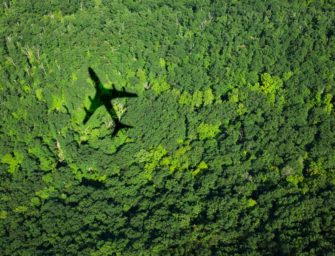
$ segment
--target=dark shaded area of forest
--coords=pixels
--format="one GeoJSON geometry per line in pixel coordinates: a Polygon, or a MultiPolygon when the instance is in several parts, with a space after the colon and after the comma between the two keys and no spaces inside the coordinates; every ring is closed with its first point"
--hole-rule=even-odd
{"type": "Polygon", "coordinates": [[[3,0],[0,14],[0,255],[296,255],[335,255],[335,114],[334,109],[335,79],[335,2],[331,0],[240,1],[192,0],[165,1],[159,0],[27,1],[3,0]],[[133,129],[123,130],[111,138],[115,123],[103,108],[97,109],[87,123],[83,124],[85,113],[95,92],[94,85],[87,72],[89,66],[95,70],[106,89],[114,87],[136,93],[138,97],[112,100],[116,113],[122,122],[133,125],[133,129]]]}

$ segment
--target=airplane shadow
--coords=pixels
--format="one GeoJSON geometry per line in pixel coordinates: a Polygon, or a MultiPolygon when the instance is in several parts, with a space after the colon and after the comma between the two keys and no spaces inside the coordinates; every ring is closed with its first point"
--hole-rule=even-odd
{"type": "Polygon", "coordinates": [[[104,106],[114,122],[114,130],[112,134],[112,137],[116,136],[119,131],[123,129],[133,128],[133,126],[122,123],[118,117],[116,112],[111,102],[112,99],[119,98],[129,98],[138,97],[137,94],[125,91],[125,87],[121,90],[117,90],[113,84],[112,89],[108,89],[104,87],[96,73],[90,66],[88,72],[90,77],[94,83],[94,85],[96,92],[94,97],[89,97],[91,104],[89,108],[84,107],[86,114],[82,124],[86,124],[94,113],[99,107],[104,106]]]}

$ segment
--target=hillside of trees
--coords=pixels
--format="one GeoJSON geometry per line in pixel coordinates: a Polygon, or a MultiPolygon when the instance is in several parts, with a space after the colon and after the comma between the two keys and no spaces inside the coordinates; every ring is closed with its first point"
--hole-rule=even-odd
{"type": "Polygon", "coordinates": [[[3,0],[0,8],[0,255],[67,255],[114,256],[133,255],[335,255],[335,0],[145,0],[51,0],[47,1],[3,0]],[[112,103],[120,119],[134,128],[121,130],[113,137],[113,121],[104,108],[99,108],[87,123],[82,123],[95,91],[87,70],[92,66],[106,88],[126,89],[139,97],[114,99],[112,103]]]}

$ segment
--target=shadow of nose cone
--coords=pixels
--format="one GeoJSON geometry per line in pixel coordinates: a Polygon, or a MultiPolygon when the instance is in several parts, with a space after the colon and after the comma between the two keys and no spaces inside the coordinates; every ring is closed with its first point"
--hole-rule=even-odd
{"type": "Polygon", "coordinates": [[[91,78],[95,83],[96,87],[100,82],[100,81],[97,75],[94,70],[90,67],[88,68],[88,72],[91,78]]]}

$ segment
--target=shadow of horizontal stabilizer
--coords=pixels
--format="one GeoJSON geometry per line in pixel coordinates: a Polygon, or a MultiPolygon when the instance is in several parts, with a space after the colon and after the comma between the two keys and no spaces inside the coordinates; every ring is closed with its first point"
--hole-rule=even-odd
{"type": "Polygon", "coordinates": [[[119,131],[123,129],[126,129],[133,128],[133,126],[124,124],[122,123],[117,119],[115,120],[113,121],[115,121],[115,125],[114,130],[112,134],[112,137],[116,136],[119,131]]]}

